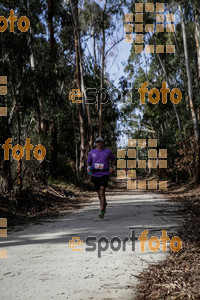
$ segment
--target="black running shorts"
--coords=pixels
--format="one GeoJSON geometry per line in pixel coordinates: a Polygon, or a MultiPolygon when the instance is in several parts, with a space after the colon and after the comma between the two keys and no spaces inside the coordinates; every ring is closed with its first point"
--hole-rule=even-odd
{"type": "Polygon", "coordinates": [[[103,175],[105,176],[97,177],[92,176],[92,181],[95,187],[95,190],[99,190],[100,188],[100,186],[108,187],[107,186],[109,179],[109,175],[103,175]]]}

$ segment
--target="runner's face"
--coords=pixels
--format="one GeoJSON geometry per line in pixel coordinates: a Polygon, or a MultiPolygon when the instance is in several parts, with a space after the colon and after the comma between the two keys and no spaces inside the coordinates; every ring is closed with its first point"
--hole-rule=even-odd
{"type": "Polygon", "coordinates": [[[98,150],[102,150],[103,148],[103,142],[99,141],[97,142],[96,143],[96,147],[98,150]]]}

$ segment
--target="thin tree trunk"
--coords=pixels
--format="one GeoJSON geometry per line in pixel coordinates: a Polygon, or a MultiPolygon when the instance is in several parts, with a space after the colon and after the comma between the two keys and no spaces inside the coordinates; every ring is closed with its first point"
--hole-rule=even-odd
{"type": "MultiPolygon", "coordinates": [[[[76,26],[76,29],[78,41],[78,51],[79,57],[80,63],[79,61],[80,69],[81,86],[81,90],[83,93],[83,113],[85,109],[85,102],[87,103],[87,97],[85,89],[83,73],[82,53],[81,46],[80,35],[78,31],[78,26],[76,26]]],[[[90,113],[90,105],[91,104],[86,104],[87,116],[88,125],[89,135],[89,150],[93,149],[92,148],[93,139],[92,132],[91,118],[90,113]]]]}
{"type": "Polygon", "coordinates": [[[48,10],[47,14],[48,16],[48,21],[49,37],[50,54],[52,58],[55,58],[55,49],[54,44],[55,46],[54,31],[53,21],[54,9],[54,0],[47,0],[48,10]]]}
{"type": "MultiPolygon", "coordinates": [[[[170,80],[169,79],[165,68],[163,64],[159,54],[157,53],[158,58],[161,66],[166,78],[166,81],[171,91],[171,89],[172,89],[170,80]]],[[[180,120],[176,107],[176,106],[173,102],[173,107],[176,117],[178,125],[180,137],[182,141],[182,132],[180,120]]]]}
{"type": "MultiPolygon", "coordinates": [[[[18,192],[17,190],[18,197],[20,197],[22,189],[22,176],[21,178],[22,171],[22,159],[18,160],[18,175],[17,179],[18,187],[18,192]]],[[[20,117],[19,108],[17,105],[17,117],[18,131],[17,142],[19,146],[21,143],[21,126],[20,117]]]]}
{"type": "Polygon", "coordinates": [[[54,118],[53,118],[52,122],[51,131],[51,173],[54,174],[55,177],[57,174],[58,159],[57,154],[57,129],[54,118]]]}
{"type": "Polygon", "coordinates": [[[189,100],[192,118],[193,125],[197,148],[197,154],[196,159],[197,157],[197,161],[196,166],[197,164],[196,173],[196,183],[200,183],[200,144],[199,146],[200,141],[199,136],[199,130],[198,121],[196,113],[194,106],[193,99],[193,95],[192,82],[191,71],[189,62],[189,58],[187,40],[186,31],[184,19],[183,14],[182,7],[179,3],[179,8],[181,17],[181,21],[183,36],[184,51],[185,57],[185,61],[187,73],[188,81],[188,86],[189,100]]]}
{"type": "Polygon", "coordinates": [[[103,119],[102,102],[103,93],[104,83],[104,78],[105,60],[105,32],[104,21],[105,11],[106,13],[107,0],[105,0],[104,8],[102,16],[102,61],[101,65],[100,82],[100,91],[99,108],[99,136],[103,135],[102,134],[103,126],[103,119]]]}
{"type": "MultiPolygon", "coordinates": [[[[178,41],[177,36],[175,31],[173,34],[174,35],[174,39],[176,46],[177,51],[180,58],[180,51],[178,43],[178,41]]],[[[167,6],[170,13],[171,15],[171,13],[175,14],[174,4],[174,0],[170,5],[168,3],[167,6]]],[[[171,22],[173,22],[172,19],[171,17],[171,22]]]]}
{"type": "MultiPolygon", "coordinates": [[[[75,35],[76,35],[75,39],[77,42],[77,53],[76,57],[78,57],[78,60],[76,60],[76,63],[79,64],[79,68],[76,67],[76,69],[79,73],[78,80],[82,83],[78,85],[82,87],[77,89],[80,89],[83,93],[83,117],[84,119],[85,111],[85,103],[87,103],[87,97],[85,89],[83,71],[83,66],[82,53],[80,37],[78,26],[78,1],[76,0],[75,5],[75,9],[74,9],[71,1],[71,5],[72,13],[73,17],[75,26],[75,35]]],[[[89,147],[91,151],[93,141],[92,130],[91,118],[90,113],[90,109],[89,104],[86,104],[87,116],[88,127],[89,133],[89,147]]],[[[84,144],[84,151],[86,150],[84,144]]],[[[84,135],[85,137],[85,132],[84,135]]]]}
{"type": "MultiPolygon", "coordinates": [[[[164,65],[161,59],[159,54],[157,52],[156,54],[159,60],[161,68],[162,68],[164,75],[165,73],[166,81],[170,89],[172,88],[171,85],[171,81],[168,76],[164,65]]],[[[173,103],[173,108],[175,113],[178,125],[180,137],[182,141],[183,140],[182,136],[182,132],[180,119],[177,111],[176,106],[173,102],[172,105],[173,103]]],[[[154,45],[156,45],[155,41],[153,38],[154,45]]],[[[149,36],[150,38],[150,33],[149,36]]]]}
{"type": "Polygon", "coordinates": [[[76,167],[76,175],[78,180],[79,180],[79,176],[78,161],[78,143],[76,133],[76,129],[74,115],[73,108],[72,110],[72,120],[73,124],[74,136],[75,147],[76,159],[75,165],[76,167]]]}
{"type": "MultiPolygon", "coordinates": [[[[70,1],[72,13],[73,15],[75,28],[74,29],[75,48],[76,60],[76,75],[77,85],[77,89],[81,90],[81,86],[80,69],[80,50],[78,46],[79,39],[77,34],[78,32],[78,0],[75,0],[73,5],[72,1],[70,1]]],[[[79,168],[80,174],[84,175],[85,157],[85,138],[84,121],[84,117],[81,103],[78,104],[79,111],[79,115],[80,135],[80,155],[79,168]]]]}
{"type": "Polygon", "coordinates": [[[189,100],[192,117],[192,119],[196,141],[200,140],[199,139],[199,131],[197,118],[194,106],[193,99],[193,93],[192,84],[191,71],[189,62],[189,58],[188,49],[186,32],[182,9],[181,5],[179,5],[179,9],[181,14],[181,21],[183,36],[184,49],[185,59],[186,68],[187,72],[188,82],[188,86],[189,100]]]}
{"type": "MultiPolygon", "coordinates": [[[[42,101],[39,97],[38,92],[36,88],[34,88],[36,105],[36,131],[39,136],[39,142],[41,142],[40,139],[42,123],[42,101]]],[[[30,51],[30,65],[32,70],[35,71],[35,59],[33,50],[32,37],[32,28],[30,27],[29,33],[30,32],[28,40],[28,43],[30,51]]]]}
{"type": "MultiPolygon", "coordinates": [[[[47,0],[48,9],[47,16],[48,25],[49,35],[50,58],[50,60],[53,64],[56,60],[56,52],[55,45],[54,30],[53,21],[54,11],[54,7],[55,3],[54,0],[47,0]]],[[[51,131],[51,139],[52,137],[51,144],[51,171],[54,175],[56,178],[57,174],[58,152],[57,151],[57,130],[56,123],[54,118],[54,116],[52,120],[51,131]]],[[[53,116],[54,114],[54,108],[53,110],[53,116]]]]}
{"type": "MultiPolygon", "coordinates": [[[[5,160],[4,157],[4,152],[2,151],[0,151],[0,192],[3,193],[10,192],[10,190],[12,189],[11,170],[11,166],[10,157],[9,155],[9,160],[5,160]]],[[[5,125],[3,129],[1,129],[0,136],[0,144],[3,145],[8,138],[11,138],[10,128],[9,124],[6,123],[6,127],[5,125]]]]}
{"type": "Polygon", "coordinates": [[[195,27],[195,37],[197,50],[197,54],[198,68],[198,74],[200,80],[200,17],[199,17],[197,9],[196,9],[194,5],[195,21],[194,23],[195,27]]]}
{"type": "MultiPolygon", "coordinates": [[[[4,151],[1,150],[0,153],[0,193],[5,193],[10,192],[11,188],[12,189],[11,171],[11,167],[10,154],[9,156],[9,160],[5,160],[4,157],[4,151]]],[[[12,117],[8,118],[8,117],[5,118],[1,118],[0,127],[0,145],[3,145],[8,138],[11,138],[11,133],[10,129],[11,127],[9,121],[10,120],[11,122],[13,115],[13,113],[12,113],[12,117]]],[[[15,108],[16,102],[13,99],[13,105],[15,110],[15,108]]],[[[2,47],[2,45],[0,45],[0,50],[2,47]]],[[[13,107],[11,111],[12,112],[13,111],[13,107]]],[[[4,58],[2,55],[2,59],[4,58]]],[[[12,84],[11,87],[13,87],[12,84]]],[[[12,74],[11,77],[12,79],[12,74]]],[[[0,52],[1,54],[1,50],[0,52]]]]}
{"type": "Polygon", "coordinates": [[[97,63],[96,48],[96,40],[93,32],[93,48],[95,63],[94,68],[95,66],[95,74],[97,70],[97,63]]]}

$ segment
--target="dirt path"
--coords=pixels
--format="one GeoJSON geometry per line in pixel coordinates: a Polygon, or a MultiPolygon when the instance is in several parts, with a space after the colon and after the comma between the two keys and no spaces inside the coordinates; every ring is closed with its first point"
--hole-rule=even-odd
{"type": "MultiPolygon", "coordinates": [[[[94,197],[92,202],[78,210],[47,223],[29,226],[25,229],[9,233],[7,238],[1,238],[1,249],[8,249],[8,258],[0,260],[0,276],[1,280],[0,293],[3,299],[18,299],[22,300],[39,299],[134,299],[137,278],[133,275],[137,275],[149,265],[165,258],[167,254],[161,251],[151,252],[146,245],[145,252],[140,252],[140,241],[135,241],[135,251],[132,250],[132,243],[130,239],[132,229],[138,238],[142,232],[147,229],[149,238],[153,235],[160,238],[163,229],[171,236],[176,235],[177,229],[183,221],[175,212],[180,208],[179,204],[167,201],[163,195],[138,191],[134,192],[126,190],[121,191],[108,191],[107,196],[108,206],[106,215],[104,219],[98,218],[99,206],[98,198],[94,197]],[[126,251],[122,251],[122,243],[119,251],[113,251],[110,244],[101,244],[102,248],[108,247],[107,251],[85,251],[87,246],[85,242],[88,236],[96,236],[97,240],[104,235],[110,241],[115,235],[122,240],[126,237],[130,237],[126,245],[126,251]],[[69,241],[74,237],[79,237],[83,242],[83,246],[76,246],[77,249],[83,247],[83,251],[73,251],[69,246],[69,241]]],[[[117,241],[112,245],[117,247],[117,241]]],[[[100,249],[100,244],[95,245],[100,249]]]]}

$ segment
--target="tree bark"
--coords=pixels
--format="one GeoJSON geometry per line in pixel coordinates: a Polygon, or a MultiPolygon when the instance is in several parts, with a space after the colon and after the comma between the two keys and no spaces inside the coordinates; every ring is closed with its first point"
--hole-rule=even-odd
{"type": "MultiPolygon", "coordinates": [[[[17,176],[18,189],[17,193],[18,197],[20,197],[22,189],[22,175],[21,177],[22,171],[22,159],[21,159],[19,160],[18,161],[18,178],[17,176]]],[[[17,104],[17,117],[18,133],[17,140],[19,146],[21,143],[21,125],[20,118],[19,107],[17,104]]]]}
{"type": "MultiPolygon", "coordinates": [[[[11,170],[11,166],[10,157],[9,155],[9,160],[5,160],[4,157],[4,152],[2,151],[0,151],[0,192],[3,193],[10,192],[10,190],[12,189],[11,170]]],[[[8,138],[11,138],[10,128],[9,123],[8,125],[6,121],[6,127],[5,125],[2,131],[1,129],[0,136],[0,144],[3,145],[8,138]]]]}
{"type": "Polygon", "coordinates": [[[97,63],[96,48],[96,41],[94,33],[93,34],[93,48],[94,58],[95,66],[94,64],[95,72],[95,76],[97,73],[97,63]]]}
{"type": "Polygon", "coordinates": [[[52,173],[55,177],[57,174],[57,169],[58,163],[57,150],[58,152],[57,145],[57,129],[54,118],[53,118],[52,122],[51,131],[51,175],[52,173]]]}
{"type": "Polygon", "coordinates": [[[104,78],[105,60],[105,32],[104,21],[105,11],[106,13],[107,0],[105,0],[104,9],[102,15],[102,50],[102,60],[101,65],[100,82],[100,91],[99,108],[99,135],[101,138],[103,127],[103,117],[102,104],[102,100],[104,84],[104,78]]]}
{"type": "MultiPolygon", "coordinates": [[[[78,40],[78,50],[79,60],[80,70],[81,86],[81,90],[83,93],[83,116],[84,118],[85,103],[87,103],[87,97],[85,89],[84,79],[83,72],[83,68],[82,51],[81,46],[80,35],[78,30],[78,26],[75,27],[76,31],[78,40]]],[[[92,148],[93,138],[92,132],[92,128],[90,112],[90,104],[86,104],[87,118],[88,125],[89,137],[89,150],[93,149],[92,148]]],[[[77,15],[78,13],[78,7],[77,9],[77,15]]],[[[78,22],[78,17],[77,20],[78,22]]]]}
{"type": "MultiPolygon", "coordinates": [[[[74,0],[74,6],[71,0],[70,2],[71,6],[71,8],[74,20],[74,35],[75,45],[76,65],[76,72],[77,90],[78,88],[81,92],[81,85],[80,66],[80,55],[81,55],[79,47],[78,30],[78,0],[74,0]]],[[[80,152],[79,171],[82,176],[84,174],[85,160],[85,138],[84,121],[84,117],[83,113],[82,104],[80,103],[78,104],[79,112],[79,116],[80,136],[80,152]]]]}
{"type": "Polygon", "coordinates": [[[48,16],[48,22],[49,38],[50,54],[52,58],[55,58],[55,49],[54,44],[55,46],[54,29],[53,23],[54,7],[54,0],[47,0],[48,10],[47,14],[48,16]]]}
{"type": "Polygon", "coordinates": [[[187,73],[188,83],[188,87],[189,101],[192,118],[192,120],[194,131],[196,142],[197,147],[196,164],[196,176],[195,180],[199,185],[200,181],[200,145],[199,132],[199,128],[198,121],[194,105],[193,98],[193,93],[192,82],[191,71],[189,61],[189,57],[187,40],[185,24],[183,14],[182,8],[181,4],[179,4],[179,8],[181,17],[181,21],[183,36],[184,51],[185,57],[185,61],[187,73]]]}
{"type": "MultiPolygon", "coordinates": [[[[39,143],[40,141],[41,143],[40,138],[42,132],[42,128],[43,116],[42,117],[43,106],[41,97],[39,96],[37,88],[34,85],[34,89],[36,108],[36,131],[39,136],[39,143]]],[[[33,72],[35,71],[35,58],[33,50],[33,43],[32,32],[32,28],[30,27],[29,33],[30,32],[28,40],[28,44],[30,49],[30,65],[33,72]]]]}
{"type": "MultiPolygon", "coordinates": [[[[78,180],[80,179],[79,176],[78,160],[78,143],[76,133],[76,127],[75,122],[73,108],[72,110],[72,120],[73,124],[74,136],[75,147],[76,159],[75,165],[76,169],[76,175],[78,180]]],[[[71,106],[71,101],[70,104],[71,106]]]]}
{"type": "Polygon", "coordinates": [[[197,50],[197,54],[198,68],[198,74],[200,80],[200,18],[198,14],[198,12],[195,6],[196,5],[194,5],[195,23],[194,21],[195,29],[195,37],[197,50]]]}
{"type": "MultiPolygon", "coordinates": [[[[159,60],[161,67],[165,75],[166,79],[166,81],[170,89],[172,89],[170,80],[169,79],[165,68],[163,64],[159,54],[157,52],[157,56],[159,60]]],[[[182,132],[180,120],[176,107],[176,106],[173,102],[173,107],[176,117],[178,125],[180,137],[182,141],[182,132]]]]}
{"type": "MultiPolygon", "coordinates": [[[[49,34],[50,60],[52,63],[56,61],[56,51],[55,47],[54,28],[53,21],[54,11],[54,7],[55,3],[54,0],[47,0],[48,9],[47,13],[47,17],[49,34]]],[[[51,139],[52,137],[51,144],[51,171],[54,175],[56,178],[57,174],[57,165],[58,161],[57,144],[57,130],[56,123],[54,117],[53,117],[51,127],[51,139]]],[[[54,108],[53,110],[53,114],[54,116],[54,108]]]]}

